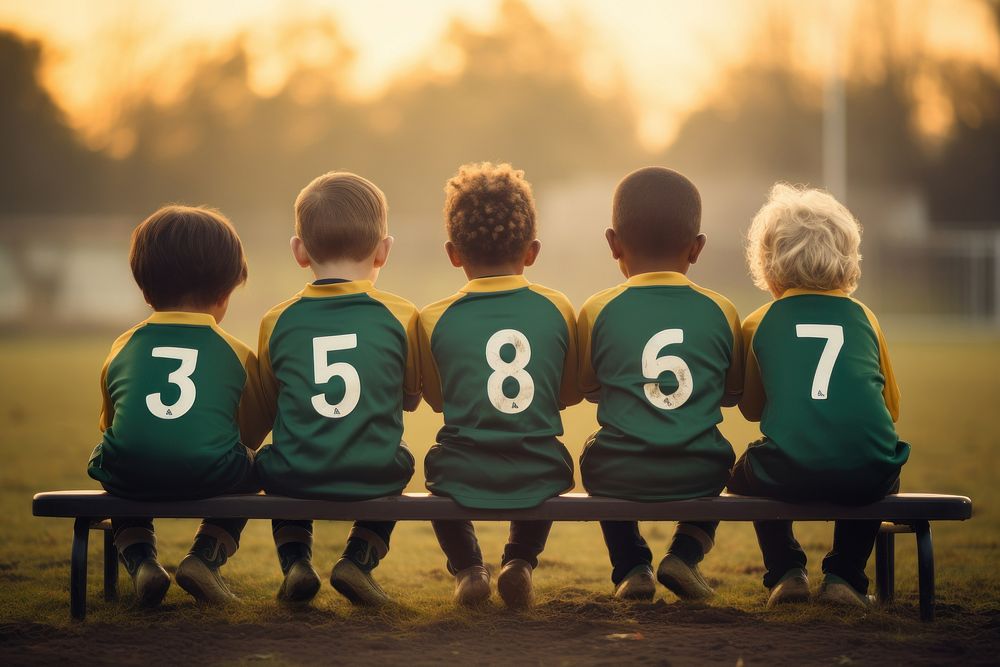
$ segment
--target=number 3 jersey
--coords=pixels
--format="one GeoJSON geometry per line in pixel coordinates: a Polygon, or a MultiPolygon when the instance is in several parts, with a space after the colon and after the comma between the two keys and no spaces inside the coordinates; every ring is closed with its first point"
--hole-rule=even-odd
{"type": "Polygon", "coordinates": [[[419,329],[424,398],[436,411],[444,413],[444,424],[425,460],[426,486],[432,493],[448,496],[466,507],[503,509],[532,507],[573,487],[572,459],[558,438],[562,433],[560,408],[580,402],[575,373],[576,341],[575,320],[572,306],[563,294],[529,282],[522,276],[507,275],[472,280],[455,295],[426,307],[421,313],[419,329]]]}
{"type": "Polygon", "coordinates": [[[580,387],[589,398],[597,398],[600,429],[589,441],[581,458],[581,473],[585,488],[590,494],[645,501],[657,501],[716,495],[724,488],[734,461],[733,448],[716,427],[722,421],[721,404],[735,405],[743,388],[743,349],[739,318],[733,305],[725,297],[693,284],[683,273],[655,272],[634,275],[623,284],[597,293],[586,302],[579,315],[580,387]]]}
{"type": "Polygon", "coordinates": [[[211,315],[198,313],[158,312],[117,339],[105,363],[101,375],[103,406],[100,421],[103,438],[91,457],[87,473],[112,493],[138,499],[174,499],[207,497],[228,491],[245,477],[253,463],[245,445],[256,449],[269,428],[260,417],[256,357],[248,347],[222,330],[211,315]]]}
{"type": "Polygon", "coordinates": [[[306,286],[298,295],[270,310],[261,323],[258,355],[266,415],[273,423],[272,444],[262,447],[256,458],[257,471],[266,492],[297,497],[353,500],[400,494],[415,469],[412,456],[402,443],[404,394],[419,395],[420,382],[416,334],[417,308],[405,299],[377,290],[369,280],[331,282],[321,281],[306,286]]]}
{"type": "Polygon", "coordinates": [[[825,498],[832,492],[854,490],[863,495],[892,484],[909,455],[909,444],[900,441],[893,425],[899,414],[899,394],[883,333],[872,311],[842,291],[821,292],[793,289],[749,315],[742,326],[748,350],[745,388],[740,407],[747,419],[760,422],[764,439],[748,448],[747,457],[753,475],[760,483],[808,497],[825,498]]]}

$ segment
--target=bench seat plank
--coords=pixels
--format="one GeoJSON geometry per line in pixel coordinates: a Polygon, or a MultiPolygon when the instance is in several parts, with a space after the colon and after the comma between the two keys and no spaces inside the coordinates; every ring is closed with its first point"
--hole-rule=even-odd
{"type": "Polygon", "coordinates": [[[664,502],[639,502],[590,496],[580,493],[570,493],[551,499],[532,509],[518,510],[482,510],[463,508],[449,499],[421,493],[363,501],[307,500],[268,495],[228,495],[193,501],[141,502],[113,496],[102,491],[58,491],[36,494],[33,500],[33,515],[47,517],[87,517],[98,519],[113,517],[200,518],[242,517],[255,519],[384,520],[543,520],[566,521],[626,520],[745,521],[782,519],[786,520],[825,521],[840,519],[873,519],[905,523],[911,521],[966,520],[972,517],[972,500],[963,496],[910,493],[894,495],[867,506],[843,506],[828,504],[793,504],[767,499],[724,494],[720,497],[664,502]]]}

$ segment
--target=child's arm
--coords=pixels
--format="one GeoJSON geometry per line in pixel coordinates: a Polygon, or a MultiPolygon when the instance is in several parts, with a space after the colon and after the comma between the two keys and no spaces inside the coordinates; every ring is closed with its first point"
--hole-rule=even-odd
{"type": "Polygon", "coordinates": [[[583,400],[583,395],[580,390],[577,376],[579,359],[578,344],[578,330],[576,318],[571,305],[568,300],[560,308],[566,322],[568,335],[568,343],[564,359],[559,398],[560,410],[579,403],[583,400]]]}
{"type": "Polygon", "coordinates": [[[428,328],[432,324],[422,315],[418,319],[417,328],[418,356],[420,368],[421,393],[423,398],[432,408],[436,412],[442,412],[443,404],[440,376],[430,346],[430,332],[428,328]]]}
{"type": "Polygon", "coordinates": [[[739,409],[748,421],[759,422],[761,418],[766,401],[766,396],[760,373],[760,369],[753,350],[753,338],[757,328],[767,309],[766,305],[747,317],[742,326],[742,337],[744,349],[744,362],[745,366],[742,396],[739,401],[739,409]]]}
{"type": "Polygon", "coordinates": [[[591,361],[592,349],[592,341],[593,313],[588,301],[581,310],[577,322],[578,353],[577,358],[577,381],[580,392],[588,401],[594,403],[598,402],[601,388],[591,361]]]}
{"type": "MultiPolygon", "coordinates": [[[[238,411],[238,419],[242,444],[256,451],[272,429],[276,412],[276,392],[269,393],[265,389],[258,357],[251,352],[245,363],[247,378],[238,411]]],[[[273,374],[270,374],[270,383],[273,387],[273,374]]],[[[270,373],[269,364],[266,372],[270,373]]]]}
{"type": "Polygon", "coordinates": [[[418,311],[414,309],[406,325],[407,355],[403,386],[404,393],[403,410],[409,412],[415,411],[419,405],[421,398],[421,373],[419,335],[418,333],[419,325],[418,311]]]}
{"type": "Polygon", "coordinates": [[[722,407],[732,407],[738,405],[743,395],[746,369],[746,351],[741,323],[737,312],[733,308],[730,318],[730,324],[733,335],[733,344],[730,365],[726,375],[724,395],[722,401],[722,407]]]}
{"type": "Polygon", "coordinates": [[[885,337],[878,321],[873,312],[861,302],[854,300],[857,304],[861,306],[877,336],[880,365],[880,369],[884,379],[883,397],[887,408],[894,423],[898,421],[900,410],[900,391],[893,370],[885,337]]]}

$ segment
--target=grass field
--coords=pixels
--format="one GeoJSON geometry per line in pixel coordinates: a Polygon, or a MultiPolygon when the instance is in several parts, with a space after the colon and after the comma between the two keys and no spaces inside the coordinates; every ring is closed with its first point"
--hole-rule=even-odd
{"type": "MultiPolygon", "coordinates": [[[[378,570],[379,579],[401,606],[378,613],[355,610],[326,586],[311,610],[296,613],[279,607],[273,598],[281,579],[267,522],[250,522],[237,557],[226,568],[226,575],[244,602],[228,610],[201,610],[175,585],[160,611],[140,613],[130,608],[129,584],[122,579],[123,601],[109,605],[100,600],[98,549],[92,545],[90,615],[85,626],[68,620],[68,561],[71,533],[69,521],[32,518],[29,503],[34,492],[64,488],[98,488],[85,472],[88,455],[97,440],[98,376],[108,340],[75,338],[0,340],[0,662],[9,664],[81,661],[153,664],[191,660],[220,664],[291,664],[358,660],[364,650],[366,662],[493,662],[560,663],[603,662],[761,664],[775,660],[824,664],[908,661],[917,664],[994,662],[1000,633],[1000,497],[997,490],[1000,437],[1000,339],[952,333],[943,343],[930,335],[893,344],[894,360],[903,395],[900,435],[912,443],[913,453],[903,475],[903,490],[957,493],[973,497],[976,517],[970,523],[935,526],[939,621],[928,627],[917,620],[914,552],[908,535],[897,541],[897,606],[854,615],[812,605],[765,613],[761,560],[750,525],[724,524],[703,569],[720,593],[709,607],[683,606],[662,589],[654,605],[622,606],[610,601],[609,563],[596,524],[556,524],[536,577],[540,605],[532,612],[515,616],[498,606],[470,614],[452,608],[452,584],[429,524],[401,524],[393,537],[393,552],[378,570]]],[[[162,562],[171,570],[185,553],[197,524],[190,521],[161,521],[157,527],[162,562]]],[[[434,437],[440,419],[424,407],[406,419],[406,439],[420,460],[434,437]]],[[[315,562],[326,573],[346,538],[347,524],[318,525],[315,562]]],[[[579,405],[565,412],[566,443],[575,456],[595,424],[593,407],[579,405]]],[[[818,523],[797,527],[815,575],[833,528],[818,523]]],[[[734,411],[727,411],[723,430],[739,452],[758,432],[734,411]]],[[[478,527],[487,559],[497,563],[505,536],[504,525],[482,524],[478,527]]],[[[663,551],[673,526],[648,523],[643,530],[655,552],[663,551]]],[[[422,472],[419,468],[409,489],[422,491],[422,472]]]]}

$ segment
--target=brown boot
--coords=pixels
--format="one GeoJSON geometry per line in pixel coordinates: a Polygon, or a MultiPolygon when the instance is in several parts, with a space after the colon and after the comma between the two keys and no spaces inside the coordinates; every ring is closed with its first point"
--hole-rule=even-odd
{"type": "Polygon", "coordinates": [[[521,610],[531,607],[533,603],[532,568],[528,562],[522,559],[512,559],[504,565],[498,577],[497,585],[500,596],[509,608],[521,610]]]}
{"type": "Polygon", "coordinates": [[[487,569],[481,565],[474,565],[459,571],[455,576],[456,582],[454,598],[457,604],[467,607],[473,607],[485,603],[491,596],[490,575],[487,569]]]}

